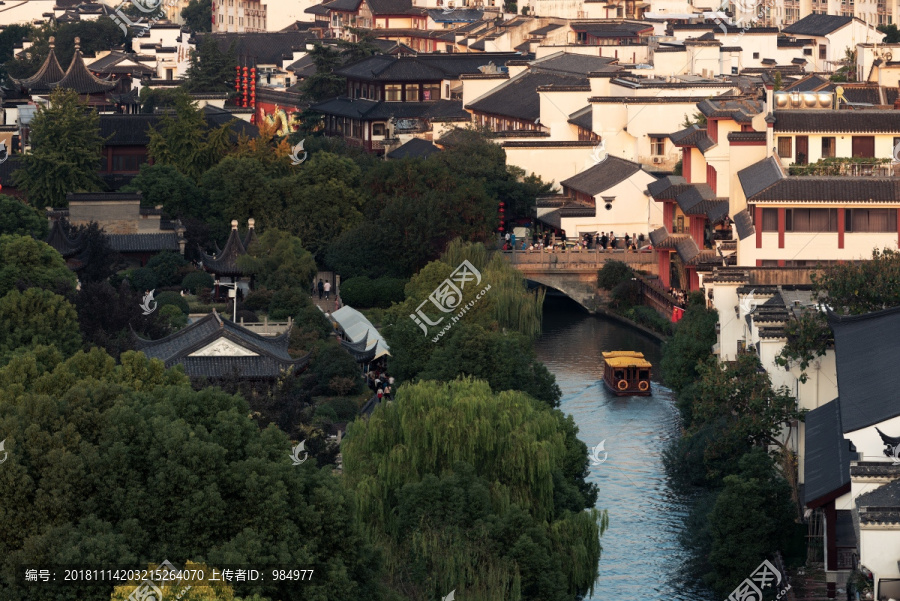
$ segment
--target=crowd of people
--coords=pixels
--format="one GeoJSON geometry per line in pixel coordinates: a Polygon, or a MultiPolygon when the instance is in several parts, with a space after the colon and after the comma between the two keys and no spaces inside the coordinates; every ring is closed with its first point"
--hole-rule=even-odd
{"type": "Polygon", "coordinates": [[[672,287],[670,287],[668,291],[671,296],[675,298],[678,304],[683,306],[686,300],[687,292],[683,290],[672,287]]]}
{"type": "Polygon", "coordinates": [[[383,400],[393,401],[394,377],[388,375],[383,370],[375,369],[366,373],[366,382],[369,387],[375,394],[378,398],[379,402],[383,400]]]}
{"type": "MultiPolygon", "coordinates": [[[[626,234],[620,238],[613,231],[609,232],[598,232],[594,234],[583,234],[581,238],[575,242],[573,250],[579,251],[598,250],[622,250],[633,252],[653,248],[645,243],[645,234],[626,234]]],[[[532,252],[557,252],[555,251],[565,252],[569,249],[568,240],[565,231],[561,230],[559,236],[548,232],[541,235],[534,231],[531,236],[531,245],[525,239],[517,243],[515,234],[507,232],[504,237],[503,250],[518,250],[532,252]]]]}

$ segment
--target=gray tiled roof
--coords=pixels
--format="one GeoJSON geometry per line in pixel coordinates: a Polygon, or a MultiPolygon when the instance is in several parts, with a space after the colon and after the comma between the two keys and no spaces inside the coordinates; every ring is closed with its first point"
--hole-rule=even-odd
{"type": "Polygon", "coordinates": [[[763,102],[754,98],[734,98],[718,99],[714,98],[704,100],[697,105],[700,112],[709,118],[728,118],[740,123],[750,123],[755,115],[759,114],[765,110],[765,106],[763,102]]]}
{"type": "Polygon", "coordinates": [[[653,29],[652,24],[645,22],[625,22],[591,23],[582,23],[574,22],[571,26],[572,30],[578,32],[584,32],[593,37],[604,38],[636,37],[642,32],[653,29]]]}
{"type": "Polygon", "coordinates": [[[787,34],[800,35],[824,36],[850,23],[854,17],[822,14],[810,14],[796,22],[783,29],[783,32],[787,34]]]}
{"type": "Polygon", "coordinates": [[[508,61],[522,58],[518,53],[500,52],[471,54],[460,53],[407,56],[375,55],[345,66],[335,71],[339,75],[352,79],[371,81],[440,81],[446,79],[452,80],[459,79],[460,74],[477,74],[482,72],[478,69],[492,62],[498,66],[504,66],[508,61]]]}
{"type": "Polygon", "coordinates": [[[860,494],[855,500],[860,522],[866,524],[876,523],[881,524],[900,524],[900,479],[896,479],[873,490],[860,494]]]}
{"type": "Polygon", "coordinates": [[[430,141],[418,138],[413,138],[388,154],[388,158],[396,159],[409,158],[424,158],[441,150],[430,141]]]}
{"type": "Polygon", "coordinates": [[[376,101],[361,99],[352,99],[345,97],[337,97],[311,106],[310,110],[330,115],[342,116],[362,120],[385,120],[392,117],[399,119],[450,119],[471,120],[470,114],[462,109],[461,100],[444,100],[425,102],[396,102],[376,101]]]}
{"type": "Polygon", "coordinates": [[[734,215],[734,221],[739,239],[743,240],[750,236],[755,234],[755,228],[748,210],[746,208],[734,215]]]}
{"type": "Polygon", "coordinates": [[[599,194],[625,180],[641,170],[641,165],[630,161],[609,155],[607,155],[601,162],[574,176],[560,182],[560,185],[592,196],[599,194]]]}
{"type": "Polygon", "coordinates": [[[587,75],[593,72],[605,72],[620,71],[621,67],[613,64],[617,59],[606,57],[593,56],[573,53],[556,53],[532,62],[532,67],[580,75],[587,75]]]}
{"type": "Polygon", "coordinates": [[[759,192],[746,198],[756,201],[795,201],[826,202],[887,202],[896,203],[900,197],[900,178],[891,178],[823,176],[797,176],[783,178],[759,192]]]}
{"type": "Polygon", "coordinates": [[[781,180],[784,176],[781,168],[774,157],[768,157],[738,172],[738,177],[746,197],[750,198],[781,180]]]}
{"type": "Polygon", "coordinates": [[[900,415],[900,405],[896,400],[897,391],[900,386],[900,372],[897,368],[897,357],[900,352],[900,306],[857,316],[839,316],[829,312],[829,322],[834,333],[838,384],[840,392],[842,430],[846,433],[877,424],[900,415]]]}
{"type": "Polygon", "coordinates": [[[540,117],[540,100],[537,88],[543,86],[558,85],[562,86],[583,85],[588,83],[587,78],[583,76],[540,70],[530,70],[522,73],[513,78],[464,107],[473,111],[533,121],[540,117]]]}
{"type": "Polygon", "coordinates": [[[257,65],[276,65],[280,67],[283,60],[292,58],[294,50],[305,50],[306,43],[319,39],[314,33],[306,31],[288,31],[282,32],[203,33],[199,35],[206,36],[211,36],[216,42],[221,52],[226,53],[234,43],[235,54],[242,64],[257,65]]]}
{"type": "Polygon", "coordinates": [[[152,341],[135,337],[136,347],[148,357],[162,360],[166,366],[183,365],[187,374],[196,377],[226,378],[235,375],[242,377],[265,378],[275,378],[285,369],[292,366],[298,369],[307,366],[310,355],[294,360],[288,354],[289,331],[277,337],[263,337],[224,318],[215,313],[211,313],[186,327],[160,340],[152,341]],[[190,357],[190,354],[214,342],[221,337],[258,354],[254,356],[226,356],[190,357]]]}
{"type": "Polygon", "coordinates": [[[833,493],[850,484],[850,441],[844,439],[841,424],[840,399],[835,399],[809,412],[806,417],[806,453],[804,459],[805,478],[804,503],[808,504],[833,493]]]}
{"type": "Polygon", "coordinates": [[[399,15],[410,14],[414,9],[411,0],[366,0],[373,15],[399,15]]]}
{"type": "Polygon", "coordinates": [[[679,206],[685,214],[702,214],[702,211],[692,211],[695,207],[705,200],[710,200],[715,198],[715,194],[711,187],[705,183],[693,184],[686,187],[684,191],[677,195],[675,199],[679,206]]]}
{"type": "Polygon", "coordinates": [[[483,11],[475,9],[461,9],[451,10],[448,13],[441,9],[428,9],[425,11],[431,19],[437,23],[442,23],[477,22],[482,20],[484,15],[483,11]]]}
{"type": "Polygon", "coordinates": [[[118,252],[155,252],[167,250],[180,251],[177,235],[173,232],[166,232],[164,233],[111,234],[106,235],[111,248],[118,252]]]}
{"type": "Polygon", "coordinates": [[[589,105],[573,113],[569,117],[568,122],[577,126],[587,131],[592,131],[592,106],[589,105]]]}
{"type": "Polygon", "coordinates": [[[22,87],[27,89],[31,92],[49,92],[54,84],[63,78],[65,74],[60,65],[56,56],[52,43],[48,55],[40,69],[32,76],[28,78],[19,80],[13,79],[13,82],[22,87]]]}
{"type": "Polygon", "coordinates": [[[238,233],[237,228],[233,226],[225,245],[214,257],[202,252],[202,260],[204,268],[218,275],[223,275],[227,276],[243,274],[242,270],[237,266],[237,261],[238,257],[245,255],[247,251],[238,233]]]}
{"type": "Polygon", "coordinates": [[[107,81],[96,77],[88,70],[84,62],[83,56],[80,50],[76,49],[75,53],[68,69],[64,77],[56,83],[52,84],[52,88],[65,88],[72,89],[81,94],[92,94],[111,91],[118,84],[114,81],[107,81]]]}
{"type": "Polygon", "coordinates": [[[834,111],[812,110],[776,110],[774,128],[776,132],[822,132],[845,133],[890,132],[900,132],[900,111],[892,110],[846,110],[834,111]]]}
{"type": "Polygon", "coordinates": [[[675,200],[677,196],[691,186],[682,176],[668,176],[649,183],[647,188],[653,198],[658,201],[671,200],[675,200]]]}

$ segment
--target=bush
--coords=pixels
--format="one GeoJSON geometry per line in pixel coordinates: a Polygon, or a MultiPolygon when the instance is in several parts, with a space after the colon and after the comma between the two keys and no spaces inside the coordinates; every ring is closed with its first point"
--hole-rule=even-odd
{"type": "Polygon", "coordinates": [[[281,289],[274,293],[271,300],[268,313],[270,319],[278,320],[292,318],[300,314],[302,310],[312,306],[309,296],[304,290],[295,287],[281,289]]]}
{"type": "Polygon", "coordinates": [[[265,289],[258,289],[260,290],[251,291],[246,297],[243,303],[245,308],[253,311],[268,310],[275,292],[276,291],[265,289]]]}
{"type": "Polygon", "coordinates": [[[203,271],[196,271],[186,275],[183,279],[181,284],[181,288],[187,290],[193,294],[199,294],[202,289],[212,289],[214,285],[214,279],[210,274],[203,271]]]}
{"type": "Polygon", "coordinates": [[[339,421],[335,409],[329,404],[327,403],[320,405],[316,408],[313,419],[313,424],[318,426],[324,424],[332,424],[339,421]]]}
{"type": "Polygon", "coordinates": [[[624,282],[630,281],[633,276],[632,271],[624,262],[618,261],[607,261],[603,267],[599,270],[597,283],[600,288],[608,290],[613,290],[618,285],[624,282]]]}
{"type": "Polygon", "coordinates": [[[623,310],[642,304],[642,298],[640,285],[635,281],[628,279],[617,284],[613,289],[611,295],[611,305],[621,310],[623,310]]]}
{"type": "Polygon", "coordinates": [[[306,332],[314,333],[319,338],[326,338],[334,332],[334,327],[325,315],[314,305],[310,303],[309,306],[304,308],[294,316],[295,320],[295,327],[301,329],[306,332]]]}
{"type": "Polygon", "coordinates": [[[671,335],[673,330],[671,321],[662,316],[652,308],[642,305],[633,307],[628,313],[627,316],[637,323],[665,335],[671,335]]]}
{"type": "Polygon", "coordinates": [[[179,284],[182,280],[180,270],[188,264],[182,255],[171,251],[167,251],[158,254],[150,259],[145,267],[151,270],[155,273],[160,286],[174,286],[179,284]]]}
{"type": "Polygon", "coordinates": [[[387,308],[394,302],[402,302],[405,298],[404,288],[408,280],[397,278],[382,277],[373,280],[367,277],[355,277],[342,281],[340,289],[341,298],[344,303],[353,307],[366,308],[376,307],[387,308]]]}
{"type": "Polygon", "coordinates": [[[312,393],[318,395],[330,392],[330,384],[334,378],[341,378],[360,379],[360,368],[353,357],[335,341],[320,342],[309,373],[315,380],[315,387],[312,393]]]}
{"type": "MultiPolygon", "coordinates": [[[[359,411],[359,408],[356,402],[348,398],[341,398],[329,401],[328,403],[334,410],[337,416],[338,421],[351,421],[356,417],[359,411]]],[[[356,383],[358,384],[358,378],[356,383]]]]}
{"type": "Polygon", "coordinates": [[[154,271],[145,267],[132,270],[127,275],[129,282],[134,290],[142,294],[147,291],[156,289],[158,285],[158,277],[154,271]]]}
{"type": "Polygon", "coordinates": [[[352,378],[344,376],[334,376],[329,383],[329,387],[332,393],[339,396],[345,396],[355,392],[359,389],[359,378],[352,378]]]}
{"type": "Polygon", "coordinates": [[[241,309],[237,311],[237,320],[239,324],[241,320],[247,322],[258,322],[259,320],[257,314],[251,311],[245,309],[241,309]]]}
{"type": "Polygon", "coordinates": [[[186,300],[177,292],[166,291],[161,293],[154,298],[160,308],[167,305],[171,305],[176,307],[185,315],[190,312],[190,307],[186,300]]]}
{"type": "Polygon", "coordinates": [[[187,315],[179,309],[179,307],[174,304],[167,304],[159,309],[159,314],[166,319],[171,327],[175,330],[181,329],[187,325],[187,315]]]}

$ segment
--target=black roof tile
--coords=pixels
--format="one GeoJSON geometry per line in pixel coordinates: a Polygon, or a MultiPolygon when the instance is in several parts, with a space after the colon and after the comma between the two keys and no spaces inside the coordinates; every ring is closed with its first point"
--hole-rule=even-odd
{"type": "Polygon", "coordinates": [[[738,177],[746,197],[750,198],[776,183],[784,177],[782,170],[775,157],[768,157],[738,172],[738,177]]]}
{"type": "Polygon", "coordinates": [[[746,208],[734,215],[734,221],[739,239],[743,240],[750,236],[755,234],[755,228],[754,226],[748,210],[746,208]]]}
{"type": "Polygon", "coordinates": [[[167,250],[176,251],[180,250],[177,235],[173,232],[166,232],[162,233],[113,234],[105,234],[108,240],[111,248],[116,251],[125,253],[132,252],[158,252],[167,250]]]}
{"type": "Polygon", "coordinates": [[[774,114],[776,120],[774,126],[775,132],[824,132],[845,133],[900,132],[900,111],[889,110],[778,110],[774,114]]]}
{"type": "Polygon", "coordinates": [[[607,155],[601,162],[574,176],[560,182],[561,186],[594,196],[608,189],[629,178],[640,170],[642,165],[610,155],[607,155]]]}
{"type": "Polygon", "coordinates": [[[66,88],[75,90],[78,94],[93,94],[110,91],[118,85],[116,81],[103,80],[93,75],[86,67],[83,56],[76,42],[76,49],[69,67],[64,76],[61,80],[52,85],[53,88],[66,88]]]}
{"type": "Polygon", "coordinates": [[[836,399],[809,412],[806,417],[806,454],[804,460],[805,475],[804,503],[808,504],[837,491],[850,484],[850,441],[844,439],[841,423],[840,399],[836,399]]]}
{"type": "Polygon", "coordinates": [[[656,201],[675,200],[677,195],[685,191],[692,184],[688,184],[684,177],[680,176],[668,176],[649,183],[647,188],[651,195],[656,201]]]}
{"type": "Polygon", "coordinates": [[[798,35],[803,35],[824,36],[850,23],[854,17],[822,14],[810,14],[796,22],[783,29],[783,33],[798,35]]]}
{"type": "Polygon", "coordinates": [[[441,150],[430,141],[418,138],[413,138],[388,154],[388,158],[394,159],[411,158],[425,158],[441,150]]]}
{"type": "Polygon", "coordinates": [[[746,198],[755,201],[863,202],[885,202],[896,203],[900,198],[900,178],[849,177],[831,176],[796,176],[783,178],[759,192],[746,198]]]}
{"type": "Polygon", "coordinates": [[[583,85],[588,83],[586,77],[556,72],[536,70],[529,70],[520,74],[464,107],[473,111],[533,121],[540,117],[540,100],[537,88],[542,86],[557,85],[567,86],[574,85],[583,85]]]}

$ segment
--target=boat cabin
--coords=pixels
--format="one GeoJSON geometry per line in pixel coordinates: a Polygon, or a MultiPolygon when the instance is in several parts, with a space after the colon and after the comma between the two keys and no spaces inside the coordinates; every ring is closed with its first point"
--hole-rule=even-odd
{"type": "Polygon", "coordinates": [[[602,352],[604,361],[603,372],[603,379],[607,387],[618,396],[647,396],[651,394],[651,363],[644,358],[643,353],[631,351],[602,352]]]}

